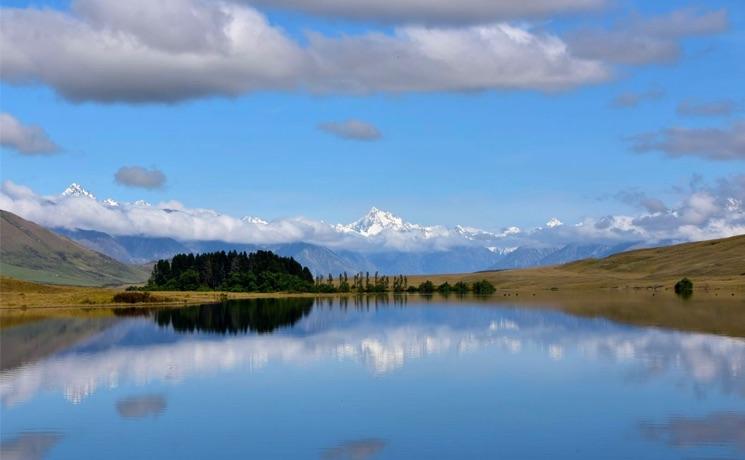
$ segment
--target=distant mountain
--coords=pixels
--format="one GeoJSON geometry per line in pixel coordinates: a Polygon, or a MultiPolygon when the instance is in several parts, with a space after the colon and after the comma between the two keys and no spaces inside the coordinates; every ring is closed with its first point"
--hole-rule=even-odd
{"type": "Polygon", "coordinates": [[[541,248],[519,247],[513,251],[500,255],[495,263],[488,268],[495,269],[511,269],[531,267],[542,265],[544,260],[552,254],[556,252],[559,248],[541,248]]]}
{"type": "Polygon", "coordinates": [[[181,253],[191,252],[189,247],[171,238],[134,236],[114,236],[101,232],[89,230],[71,230],[55,227],[54,232],[69,238],[88,248],[95,250],[122,262],[133,264],[142,264],[165,258],[169,258],[176,254],[181,253]]]}
{"type": "MultiPolygon", "coordinates": [[[[634,242],[615,245],[588,243],[550,246],[531,239],[537,232],[544,236],[564,231],[565,225],[555,217],[530,232],[514,226],[495,232],[459,225],[451,228],[440,225],[427,226],[408,222],[393,213],[372,207],[363,217],[349,224],[331,224],[287,221],[267,221],[255,216],[247,216],[233,220],[224,232],[241,227],[240,239],[271,239],[296,224],[304,228],[314,228],[327,239],[335,233],[339,238],[333,249],[310,241],[268,244],[238,243],[216,240],[201,240],[191,237],[186,239],[152,236],[147,234],[113,235],[99,231],[58,228],[54,231],[122,262],[144,264],[180,253],[197,253],[223,250],[252,251],[267,249],[284,256],[291,256],[317,274],[365,271],[385,273],[430,274],[478,271],[492,269],[511,269],[564,263],[589,257],[599,258],[630,248],[634,242]]],[[[63,202],[70,200],[96,201],[114,216],[129,212],[136,213],[136,220],[147,214],[155,221],[168,220],[170,215],[200,223],[207,217],[225,222],[233,219],[211,210],[187,210],[180,206],[152,205],[143,201],[121,203],[111,199],[97,201],[95,195],[74,182],[57,198],[63,202]]],[[[236,234],[225,234],[225,238],[236,238],[236,234]]],[[[300,239],[305,231],[299,231],[300,239]]]]}
{"type": "MultiPolygon", "coordinates": [[[[636,243],[626,243],[615,245],[589,244],[541,248],[522,247],[506,250],[476,246],[461,246],[443,250],[419,251],[406,251],[384,250],[369,252],[345,250],[333,250],[322,246],[306,243],[294,243],[262,245],[235,243],[220,241],[180,241],[170,238],[142,236],[113,236],[100,232],[85,230],[54,229],[54,231],[90,248],[123,262],[135,264],[143,264],[160,259],[167,259],[178,253],[199,253],[230,250],[252,252],[260,249],[269,250],[283,256],[292,257],[316,274],[366,272],[421,274],[459,273],[495,269],[512,269],[559,264],[587,258],[600,258],[636,247],[636,243]]],[[[359,227],[366,231],[379,228],[377,222],[367,227],[359,227]]]]}
{"type": "Polygon", "coordinates": [[[118,285],[142,282],[147,279],[148,273],[140,268],[127,265],[110,257],[87,248],[7,211],[0,210],[0,273],[4,276],[9,276],[20,279],[57,284],[92,285],[118,285]]]}

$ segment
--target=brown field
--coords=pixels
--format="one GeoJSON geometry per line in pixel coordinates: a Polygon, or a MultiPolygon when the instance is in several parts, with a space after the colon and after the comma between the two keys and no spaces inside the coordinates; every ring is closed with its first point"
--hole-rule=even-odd
{"type": "Polygon", "coordinates": [[[144,306],[163,305],[201,304],[233,299],[267,298],[280,296],[287,297],[306,297],[310,294],[284,293],[252,293],[209,291],[194,291],[178,292],[174,291],[160,292],[150,292],[156,301],[141,304],[117,303],[113,301],[114,294],[124,292],[124,288],[105,288],[50,285],[36,283],[5,277],[0,277],[0,310],[17,310],[47,308],[83,308],[129,306],[138,305],[144,306]]]}

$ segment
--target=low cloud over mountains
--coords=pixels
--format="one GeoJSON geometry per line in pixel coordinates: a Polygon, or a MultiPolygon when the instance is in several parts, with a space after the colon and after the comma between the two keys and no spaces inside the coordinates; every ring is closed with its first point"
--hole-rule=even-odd
{"type": "Polygon", "coordinates": [[[546,225],[531,229],[509,227],[501,231],[488,231],[466,226],[421,225],[410,223],[390,213],[374,208],[364,217],[354,223],[333,225],[323,221],[299,217],[267,221],[254,217],[234,217],[210,209],[188,208],[175,200],[152,205],[145,202],[121,203],[112,199],[101,200],[75,183],[61,195],[43,196],[24,186],[5,180],[0,191],[0,207],[50,228],[94,230],[114,235],[140,235],[172,238],[179,241],[220,241],[244,244],[279,244],[300,242],[323,246],[336,250],[421,252],[426,251],[443,251],[458,247],[488,248],[492,252],[508,252],[520,247],[542,248],[581,243],[614,244],[633,241],[648,244],[697,240],[724,237],[745,233],[745,175],[724,178],[712,185],[693,184],[678,203],[673,205],[637,192],[622,192],[616,197],[629,204],[638,203],[639,214],[587,217],[579,222],[562,224],[557,218],[549,219],[546,225]]]}

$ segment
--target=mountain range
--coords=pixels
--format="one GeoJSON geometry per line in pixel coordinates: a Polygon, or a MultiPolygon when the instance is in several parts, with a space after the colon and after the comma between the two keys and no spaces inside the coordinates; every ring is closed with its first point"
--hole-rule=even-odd
{"type": "Polygon", "coordinates": [[[44,205],[55,209],[74,206],[94,209],[89,215],[107,215],[112,219],[99,219],[103,224],[65,220],[64,225],[46,225],[50,230],[120,262],[130,264],[145,264],[181,253],[195,253],[221,250],[252,251],[266,249],[294,258],[317,274],[366,271],[390,274],[421,274],[458,273],[488,270],[520,268],[563,263],[590,257],[599,258],[622,251],[649,246],[641,241],[607,241],[563,242],[559,236],[566,226],[556,218],[552,218],[542,227],[527,231],[514,226],[495,232],[459,225],[452,228],[440,225],[427,226],[408,222],[392,213],[374,207],[363,217],[351,223],[334,225],[298,219],[271,222],[252,216],[236,219],[208,210],[189,210],[171,204],[154,206],[142,200],[131,203],[122,202],[109,198],[99,201],[95,195],[77,183],[73,183],[57,197],[44,197],[44,205]],[[271,240],[294,239],[277,236],[294,224],[313,237],[288,242],[271,240]],[[121,216],[130,224],[123,229],[107,230],[105,223],[121,216]],[[144,226],[151,231],[143,231],[142,222],[160,222],[164,225],[144,226]],[[212,224],[226,226],[224,234],[211,228],[212,224]],[[182,237],[175,234],[173,221],[178,223],[182,237]],[[204,234],[211,238],[198,238],[204,234]]]}

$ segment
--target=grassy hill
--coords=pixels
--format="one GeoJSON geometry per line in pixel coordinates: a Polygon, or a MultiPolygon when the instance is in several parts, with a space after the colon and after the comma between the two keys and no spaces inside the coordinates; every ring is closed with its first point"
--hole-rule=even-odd
{"type": "Polygon", "coordinates": [[[117,285],[144,282],[149,274],[145,269],[124,264],[102,254],[83,247],[68,239],[53,233],[36,224],[4,210],[0,210],[0,275],[14,278],[45,283],[90,286],[117,285]]]}
{"type": "Polygon", "coordinates": [[[638,288],[663,287],[670,288],[674,282],[683,277],[690,277],[698,288],[745,290],[745,234],[735,237],[625,252],[600,259],[588,259],[561,265],[529,269],[483,272],[475,273],[409,277],[409,283],[417,283],[429,279],[436,283],[486,279],[502,289],[537,291],[557,289],[638,288]]]}
{"type": "Polygon", "coordinates": [[[597,260],[590,259],[571,263],[564,265],[564,269],[580,272],[606,271],[612,273],[632,273],[653,278],[686,276],[693,277],[721,277],[742,276],[745,283],[745,234],[729,238],[682,244],[665,247],[638,250],[621,253],[597,260]]]}

